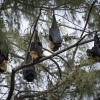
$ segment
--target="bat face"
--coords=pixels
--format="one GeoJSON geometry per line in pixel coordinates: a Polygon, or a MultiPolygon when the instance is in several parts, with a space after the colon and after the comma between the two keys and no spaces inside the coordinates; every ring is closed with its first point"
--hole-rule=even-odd
{"type": "Polygon", "coordinates": [[[32,58],[32,60],[35,60],[39,58],[38,53],[35,51],[31,51],[30,54],[32,58]]]}
{"type": "Polygon", "coordinates": [[[50,49],[53,51],[57,51],[59,48],[59,46],[58,46],[51,41],[50,41],[49,45],[50,43],[50,49]]]}
{"type": "Polygon", "coordinates": [[[35,78],[36,80],[36,75],[37,77],[36,73],[35,68],[34,66],[30,66],[28,67],[24,70],[23,71],[23,75],[24,79],[28,81],[28,82],[32,82],[35,78]]]}
{"type": "Polygon", "coordinates": [[[35,79],[33,77],[35,76],[32,74],[31,74],[27,76],[27,81],[29,82],[31,82],[35,79]]]}
{"type": "Polygon", "coordinates": [[[52,51],[54,47],[55,49],[55,46],[53,42],[51,40],[49,44],[50,44],[50,48],[52,51]]]}
{"type": "Polygon", "coordinates": [[[8,61],[4,60],[0,65],[0,72],[5,72],[7,69],[7,65],[8,61]]]}

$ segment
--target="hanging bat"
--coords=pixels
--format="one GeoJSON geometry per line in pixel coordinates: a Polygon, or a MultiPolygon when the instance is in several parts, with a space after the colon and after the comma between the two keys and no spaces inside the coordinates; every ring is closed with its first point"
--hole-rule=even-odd
{"type": "MultiPolygon", "coordinates": [[[[36,80],[36,73],[35,68],[32,64],[32,66],[29,66],[23,70],[23,75],[24,79],[28,81],[28,82],[32,82],[35,78],[36,80]]],[[[30,53],[28,52],[26,60],[26,64],[33,62],[32,61],[32,59],[30,53]]]]}
{"type": "Polygon", "coordinates": [[[6,38],[5,38],[3,33],[1,29],[0,30],[0,72],[6,72],[7,70],[8,59],[9,51],[8,43],[6,38]]]}
{"type": "Polygon", "coordinates": [[[0,51],[0,72],[6,72],[7,68],[8,60],[8,52],[6,52],[0,51]]]}
{"type": "Polygon", "coordinates": [[[87,51],[87,55],[90,56],[91,56],[97,60],[99,60],[100,62],[100,41],[98,36],[97,33],[96,33],[94,37],[94,47],[91,48],[93,49],[88,49],[87,51]]]}
{"type": "Polygon", "coordinates": [[[37,30],[36,30],[34,38],[34,40],[31,44],[30,49],[30,54],[31,56],[33,61],[38,59],[42,57],[43,53],[42,47],[42,43],[40,42],[37,30]]]}
{"type": "Polygon", "coordinates": [[[61,47],[62,39],[60,35],[59,27],[57,26],[56,17],[55,19],[55,14],[53,12],[53,19],[51,28],[49,30],[49,38],[50,44],[49,42],[50,46],[50,48],[52,51],[56,51],[60,48],[58,47],[61,47]]]}

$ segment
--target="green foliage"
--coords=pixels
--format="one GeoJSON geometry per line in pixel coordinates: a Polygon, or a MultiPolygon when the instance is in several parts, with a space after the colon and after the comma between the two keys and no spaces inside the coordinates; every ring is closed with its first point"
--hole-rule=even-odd
{"type": "MultiPolygon", "coordinates": [[[[48,39],[48,35],[49,29],[51,25],[52,20],[52,13],[54,9],[56,16],[58,22],[62,28],[59,30],[61,30],[61,34],[65,40],[62,45],[62,46],[59,50],[66,48],[72,45],[77,41],[80,39],[76,37],[79,37],[83,31],[83,26],[84,28],[87,18],[87,16],[93,0],[40,0],[7,0],[1,1],[4,3],[1,3],[0,10],[0,50],[5,51],[5,53],[8,49],[10,53],[11,58],[12,57],[11,53],[16,54],[17,54],[17,58],[15,55],[12,61],[14,61],[9,63],[13,66],[13,63],[14,63],[15,68],[17,65],[22,65],[20,61],[21,60],[19,56],[24,57],[25,51],[26,51],[29,44],[30,39],[33,27],[30,27],[31,25],[34,26],[40,11],[40,7],[42,6],[41,16],[40,17],[37,24],[36,28],[38,29],[39,33],[40,40],[42,41],[44,47],[48,49],[48,43],[49,45],[48,39]],[[23,18],[29,22],[29,26],[31,30],[31,32],[27,31],[27,33],[21,33],[21,27],[23,19],[23,18]],[[83,20],[79,18],[83,15],[83,20]],[[41,4],[46,3],[43,5],[41,4]],[[68,33],[68,35],[65,34],[68,33]]],[[[74,47],[68,50],[61,54],[61,55],[65,60],[65,62],[63,61],[58,57],[54,57],[55,61],[57,62],[59,66],[62,71],[63,79],[67,78],[65,82],[55,90],[51,91],[50,90],[48,94],[41,95],[36,97],[36,98],[41,100],[42,99],[59,100],[60,98],[63,100],[62,97],[66,98],[67,95],[70,95],[72,99],[74,96],[74,94],[77,95],[84,97],[86,95],[90,96],[93,95],[96,83],[100,81],[100,70],[87,72],[83,70],[81,68],[93,65],[95,63],[94,59],[93,61],[87,58],[85,52],[88,47],[87,45],[83,45],[79,47],[78,46],[78,50],[74,51],[74,47]],[[80,68],[79,70],[77,67],[77,69],[73,71],[69,68],[69,64],[72,69],[76,66],[76,62],[80,68]],[[76,89],[72,91],[70,91],[70,89],[71,85],[76,87],[76,89]],[[71,75],[68,71],[72,71],[71,75]]],[[[49,90],[52,86],[52,88],[58,85],[60,80],[59,79],[59,73],[56,64],[50,61],[44,61],[47,63],[43,63],[35,65],[36,66],[37,74],[37,80],[34,81],[30,86],[23,81],[22,73],[16,73],[16,79],[20,81],[16,81],[15,88],[16,89],[24,90],[25,91],[34,90],[33,88],[33,84],[36,90],[42,90],[46,89],[49,90]]],[[[89,17],[88,26],[87,24],[87,29],[85,29],[86,34],[89,34],[88,30],[94,31],[100,29],[100,12],[99,14],[100,9],[98,5],[100,3],[96,3],[93,7],[92,11],[89,17]]],[[[5,82],[9,84],[9,79],[8,76],[5,82]]],[[[87,41],[87,39],[84,39],[84,41],[87,41]]],[[[16,90],[14,90],[14,93],[16,93],[16,90]]],[[[88,36],[88,41],[90,39],[88,36]]],[[[85,35],[85,33],[82,34],[85,35]]]]}
{"type": "MultiPolygon", "coordinates": [[[[1,31],[4,27],[4,21],[2,17],[1,17],[0,18],[0,29],[1,31]]],[[[0,17],[1,15],[0,13],[0,17]]]]}
{"type": "Polygon", "coordinates": [[[73,77],[74,77],[74,83],[77,89],[75,90],[79,91],[77,92],[84,96],[85,95],[91,96],[92,95],[94,91],[94,87],[95,85],[94,84],[96,80],[96,77],[94,72],[85,72],[84,70],[80,69],[81,70],[76,70],[73,77]]]}
{"type": "Polygon", "coordinates": [[[0,50],[6,52],[10,51],[9,50],[9,46],[7,38],[4,33],[0,30],[0,50]]]}
{"type": "Polygon", "coordinates": [[[75,0],[70,0],[69,4],[71,8],[75,7],[79,7],[83,5],[85,5],[83,4],[87,1],[85,0],[77,0],[73,1],[75,0]]]}

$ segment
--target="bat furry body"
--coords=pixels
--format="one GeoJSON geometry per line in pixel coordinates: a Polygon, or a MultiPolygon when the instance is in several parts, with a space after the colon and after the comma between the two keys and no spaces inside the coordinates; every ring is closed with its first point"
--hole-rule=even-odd
{"type": "Polygon", "coordinates": [[[7,70],[8,58],[8,53],[7,52],[5,53],[0,51],[0,72],[5,72],[7,70]]]}
{"type": "Polygon", "coordinates": [[[61,48],[62,39],[60,35],[59,27],[57,25],[56,19],[54,13],[53,14],[53,19],[51,28],[49,30],[49,39],[50,43],[49,41],[50,47],[50,49],[53,51],[55,51],[59,49],[60,46],[61,48]]]}
{"type": "MultiPolygon", "coordinates": [[[[23,75],[24,79],[28,81],[28,82],[32,82],[35,78],[36,80],[36,73],[35,68],[32,64],[31,66],[29,66],[23,70],[23,75]]],[[[32,58],[29,52],[28,52],[25,64],[31,63],[32,62],[32,58]]]]}
{"type": "Polygon", "coordinates": [[[88,56],[95,60],[96,61],[100,61],[100,43],[98,35],[97,37],[97,32],[94,37],[94,47],[91,48],[93,49],[89,49],[86,51],[88,56]]]}
{"type": "Polygon", "coordinates": [[[35,41],[31,42],[30,50],[30,54],[32,58],[33,61],[38,59],[41,58],[43,53],[42,48],[42,43],[40,42],[37,30],[36,31],[34,38],[34,40],[35,41]]]}

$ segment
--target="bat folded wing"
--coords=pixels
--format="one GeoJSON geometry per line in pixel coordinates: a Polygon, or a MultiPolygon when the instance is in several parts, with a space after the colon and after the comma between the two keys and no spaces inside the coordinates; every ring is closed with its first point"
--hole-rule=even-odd
{"type": "Polygon", "coordinates": [[[88,56],[96,57],[96,56],[100,58],[100,43],[99,38],[97,34],[97,32],[94,37],[94,47],[91,48],[93,49],[89,49],[86,51],[88,56]]]}
{"type": "Polygon", "coordinates": [[[100,42],[98,37],[96,33],[95,35],[94,40],[94,49],[93,47],[94,53],[98,56],[100,56],[100,42]]]}
{"type": "MultiPolygon", "coordinates": [[[[24,79],[28,81],[28,82],[32,82],[35,78],[36,80],[36,73],[35,68],[32,64],[32,66],[29,66],[23,70],[23,75],[24,79]]],[[[33,62],[32,61],[32,59],[30,53],[28,52],[26,60],[26,64],[33,62]]]]}
{"type": "Polygon", "coordinates": [[[56,44],[61,44],[62,42],[62,38],[61,38],[59,30],[54,30],[51,28],[50,27],[49,34],[50,40],[54,42],[56,44]]]}
{"type": "Polygon", "coordinates": [[[39,57],[42,57],[43,52],[42,47],[43,49],[42,44],[41,42],[37,42],[36,41],[35,46],[34,48],[37,53],[38,53],[39,57]]]}

